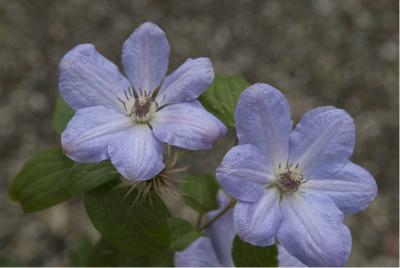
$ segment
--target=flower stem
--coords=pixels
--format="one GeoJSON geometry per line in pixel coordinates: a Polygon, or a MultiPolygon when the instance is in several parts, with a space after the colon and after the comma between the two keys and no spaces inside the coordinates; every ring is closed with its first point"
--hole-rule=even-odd
{"type": "Polygon", "coordinates": [[[199,213],[198,216],[196,223],[196,230],[199,230],[202,220],[204,213],[199,213]]]}
{"type": "Polygon", "coordinates": [[[183,195],[182,193],[183,198],[194,204],[196,206],[200,208],[201,210],[206,211],[207,211],[207,208],[189,195],[184,193],[183,195]]]}
{"type": "Polygon", "coordinates": [[[199,229],[201,231],[208,227],[209,226],[214,222],[224,215],[225,213],[235,205],[236,201],[237,200],[231,200],[228,205],[213,218],[209,221],[203,226],[199,229]]]}

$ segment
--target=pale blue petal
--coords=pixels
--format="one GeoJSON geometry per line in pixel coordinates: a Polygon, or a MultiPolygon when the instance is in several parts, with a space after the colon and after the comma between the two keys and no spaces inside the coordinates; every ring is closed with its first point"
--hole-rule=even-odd
{"type": "Polygon", "coordinates": [[[216,255],[211,242],[209,238],[201,237],[196,240],[187,248],[183,251],[175,253],[174,259],[174,263],[176,267],[217,267],[223,265],[219,261],[216,255]]]}
{"type": "Polygon", "coordinates": [[[285,195],[281,202],[281,207],[283,218],[282,223],[278,231],[278,239],[282,246],[292,255],[308,266],[344,266],[351,252],[351,235],[349,230],[343,223],[343,214],[336,206],[334,202],[327,197],[316,196],[307,193],[303,194],[285,195]]]}
{"type": "Polygon", "coordinates": [[[234,221],[238,234],[242,240],[257,246],[268,246],[275,243],[275,235],[281,221],[282,215],[279,206],[279,191],[275,188],[271,188],[266,190],[261,199],[255,203],[251,203],[238,201],[235,207],[234,214],[234,221]]]}
{"type": "MultiPolygon", "coordinates": [[[[233,221],[233,209],[230,209],[221,217],[213,223],[207,228],[205,232],[206,236],[210,238],[214,249],[217,256],[220,262],[221,266],[228,267],[234,266],[231,255],[231,252],[233,240],[236,233],[233,221]]],[[[219,209],[211,212],[207,213],[207,219],[210,220],[223,210],[228,204],[229,200],[224,192],[220,190],[218,196],[219,209]]]]}
{"type": "Polygon", "coordinates": [[[211,61],[207,58],[198,58],[194,59],[188,59],[176,70],[173,73],[166,77],[156,98],[156,100],[159,106],[176,103],[193,101],[198,98],[211,84],[214,78],[214,73],[211,61]]]}
{"type": "Polygon", "coordinates": [[[308,267],[305,265],[295,257],[288,253],[284,247],[280,245],[278,245],[278,255],[279,267],[308,267]]]}
{"type": "Polygon", "coordinates": [[[215,117],[204,109],[198,101],[191,102],[183,103],[169,105],[158,111],[151,122],[155,136],[160,140],[169,144],[191,150],[210,149],[214,141],[226,133],[226,127],[215,117]]]}
{"type": "Polygon", "coordinates": [[[273,174],[272,170],[269,169],[265,158],[255,146],[248,144],[246,145],[239,145],[232,148],[225,156],[219,167],[218,167],[216,172],[217,178],[224,190],[230,195],[241,201],[252,202],[257,202],[263,194],[267,185],[272,182],[273,174]]]}
{"type": "Polygon", "coordinates": [[[147,22],[140,25],[123,44],[122,61],[126,75],[138,93],[141,90],[148,93],[152,92],[159,86],[165,75],[168,67],[168,60],[170,48],[164,32],[156,25],[149,22],[147,22]]]}
{"type": "Polygon", "coordinates": [[[289,139],[290,132],[292,128],[292,124],[290,118],[290,109],[286,99],[280,91],[269,85],[261,83],[258,83],[251,86],[241,94],[237,105],[235,117],[239,144],[251,144],[257,147],[266,158],[268,164],[271,170],[281,164],[286,163],[288,153],[289,139]]]}
{"type": "Polygon", "coordinates": [[[148,126],[144,124],[138,124],[133,127],[120,133],[117,137],[110,142],[108,148],[108,153],[113,164],[121,174],[126,178],[133,181],[147,180],[152,178],[161,172],[164,167],[163,160],[163,146],[161,142],[157,140],[148,126]]]}
{"type": "Polygon", "coordinates": [[[221,189],[220,189],[217,194],[217,198],[218,208],[221,209],[222,209],[228,205],[230,201],[230,197],[221,189]]]}
{"type": "Polygon", "coordinates": [[[348,159],[352,154],[355,142],[355,128],[353,119],[343,110],[332,107],[319,107],[306,113],[291,134],[290,139],[290,153],[289,158],[291,163],[298,165],[307,179],[319,179],[328,177],[341,169],[346,164],[348,159]]]}
{"type": "Polygon", "coordinates": [[[62,59],[59,65],[60,76],[59,77],[59,89],[65,101],[74,109],[79,109],[92,106],[103,106],[124,113],[123,104],[117,100],[117,97],[124,95],[123,91],[128,89],[130,85],[129,81],[120,73],[117,66],[98,53],[93,45],[89,44],[83,44],[77,46],[66,54],[62,59]]]}
{"type": "Polygon", "coordinates": [[[107,151],[107,147],[110,140],[115,139],[116,134],[131,127],[132,124],[129,118],[114,111],[101,106],[96,106],[80,109],[76,112],[68,124],[61,136],[61,142],[65,154],[75,161],[80,162],[98,162],[109,158],[107,151]]]}
{"type": "Polygon", "coordinates": [[[377,195],[377,185],[375,180],[369,172],[363,168],[351,162],[348,162],[341,171],[338,172],[328,178],[317,180],[310,180],[306,183],[303,186],[304,191],[324,196],[328,195],[344,213],[355,213],[365,209],[377,195]]]}

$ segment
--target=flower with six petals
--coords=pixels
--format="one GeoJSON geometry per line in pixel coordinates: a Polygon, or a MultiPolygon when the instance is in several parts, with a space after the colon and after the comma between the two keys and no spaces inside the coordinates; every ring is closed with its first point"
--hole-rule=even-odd
{"type": "Polygon", "coordinates": [[[344,213],[354,213],[365,209],[378,193],[375,179],[365,169],[349,161],[355,142],[355,127],[352,118],[343,110],[332,107],[320,107],[307,112],[293,130],[289,105],[280,91],[266,84],[259,83],[251,86],[241,94],[236,110],[236,123],[239,145],[234,147],[227,153],[217,171],[217,178],[226,192],[238,200],[234,210],[234,221],[236,229],[241,239],[255,245],[264,246],[275,244],[275,237],[284,249],[307,266],[344,266],[351,252],[351,235],[349,229],[343,223],[344,213]]]}
{"type": "Polygon", "coordinates": [[[59,89],[64,99],[76,112],[62,134],[61,140],[64,151],[70,158],[78,162],[96,162],[109,159],[121,174],[130,180],[149,180],[163,170],[163,143],[194,150],[211,148],[212,142],[226,132],[226,127],[216,118],[205,110],[197,99],[211,83],[214,77],[212,65],[208,58],[188,59],[173,73],[165,77],[168,67],[169,45],[164,32],[156,25],[148,22],[139,26],[123,44],[122,61],[126,77],[121,74],[117,66],[98,53],[93,45],[89,44],[78,45],[64,56],[59,65],[60,72],[59,89]]]}

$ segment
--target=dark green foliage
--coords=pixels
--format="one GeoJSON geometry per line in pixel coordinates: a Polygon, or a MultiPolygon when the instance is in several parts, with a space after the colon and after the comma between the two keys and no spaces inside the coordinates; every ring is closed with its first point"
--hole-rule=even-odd
{"type": "Polygon", "coordinates": [[[184,199],[187,204],[199,212],[204,213],[208,211],[217,209],[218,207],[216,197],[218,190],[218,184],[214,176],[208,175],[204,175],[200,176],[189,176],[184,178],[181,182],[180,188],[183,194],[184,199]]]}
{"type": "Polygon", "coordinates": [[[201,236],[201,233],[193,228],[193,226],[188,222],[182,219],[178,218],[172,218],[170,219],[169,220],[169,224],[171,231],[171,249],[174,251],[181,251],[188,247],[191,243],[199,237],[201,236]]]}
{"type": "Polygon", "coordinates": [[[235,127],[235,111],[237,102],[242,91],[244,91],[250,84],[246,80],[241,77],[216,75],[212,84],[208,90],[202,95],[201,94],[200,100],[207,110],[215,115],[229,127],[235,127]]]}
{"type": "Polygon", "coordinates": [[[64,155],[60,149],[54,149],[41,152],[28,161],[14,179],[9,190],[9,194],[12,199],[19,202],[25,212],[33,212],[44,209],[62,202],[71,197],[93,189],[104,183],[119,178],[118,174],[110,163],[106,161],[94,164],[77,164],[64,155]]]}
{"type": "Polygon", "coordinates": [[[277,258],[278,254],[278,250],[276,245],[265,247],[258,247],[250,244],[243,241],[236,235],[233,242],[232,251],[232,256],[235,266],[240,267],[278,267],[278,262],[277,258]]]}
{"type": "Polygon", "coordinates": [[[137,254],[153,254],[165,251],[170,246],[170,232],[167,219],[168,213],[163,202],[156,194],[152,193],[146,199],[139,202],[136,199],[138,193],[135,189],[127,195],[129,188],[125,187],[120,187],[116,182],[111,182],[85,194],[84,199],[86,210],[93,224],[103,237],[119,248],[137,254]]]}

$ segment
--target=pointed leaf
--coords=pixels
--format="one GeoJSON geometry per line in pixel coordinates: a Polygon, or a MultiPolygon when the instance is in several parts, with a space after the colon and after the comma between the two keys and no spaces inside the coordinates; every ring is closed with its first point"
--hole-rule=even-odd
{"type": "Polygon", "coordinates": [[[129,187],[122,187],[116,183],[110,182],[84,195],[85,208],[93,224],[103,237],[121,249],[132,252],[136,254],[142,254],[157,253],[163,251],[169,246],[170,240],[170,234],[167,219],[168,213],[164,204],[156,194],[150,193],[149,197],[139,202],[136,199],[138,193],[135,189],[129,193],[129,187]]]}
{"type": "Polygon", "coordinates": [[[71,197],[93,189],[106,182],[117,179],[119,176],[113,167],[109,162],[102,162],[94,164],[77,164],[64,155],[60,149],[53,149],[39,153],[26,163],[22,169],[13,180],[9,190],[9,194],[11,199],[20,203],[24,212],[33,212],[44,209],[62,202],[71,197]]]}
{"type": "Polygon", "coordinates": [[[216,196],[218,191],[218,184],[214,176],[208,175],[204,175],[200,176],[189,176],[184,178],[181,182],[180,188],[183,193],[183,197],[187,204],[193,208],[201,213],[217,209],[218,205],[216,200],[216,196]]]}
{"type": "Polygon", "coordinates": [[[235,111],[237,102],[242,91],[251,85],[245,80],[241,77],[216,75],[212,84],[206,92],[201,95],[200,100],[207,110],[212,113],[216,116],[228,126],[235,127],[235,111]]]}
{"type": "Polygon", "coordinates": [[[171,231],[171,249],[174,251],[181,251],[185,249],[187,247],[195,240],[202,235],[201,234],[201,233],[193,228],[193,226],[188,222],[182,219],[178,218],[172,218],[168,221],[171,231]]]}

